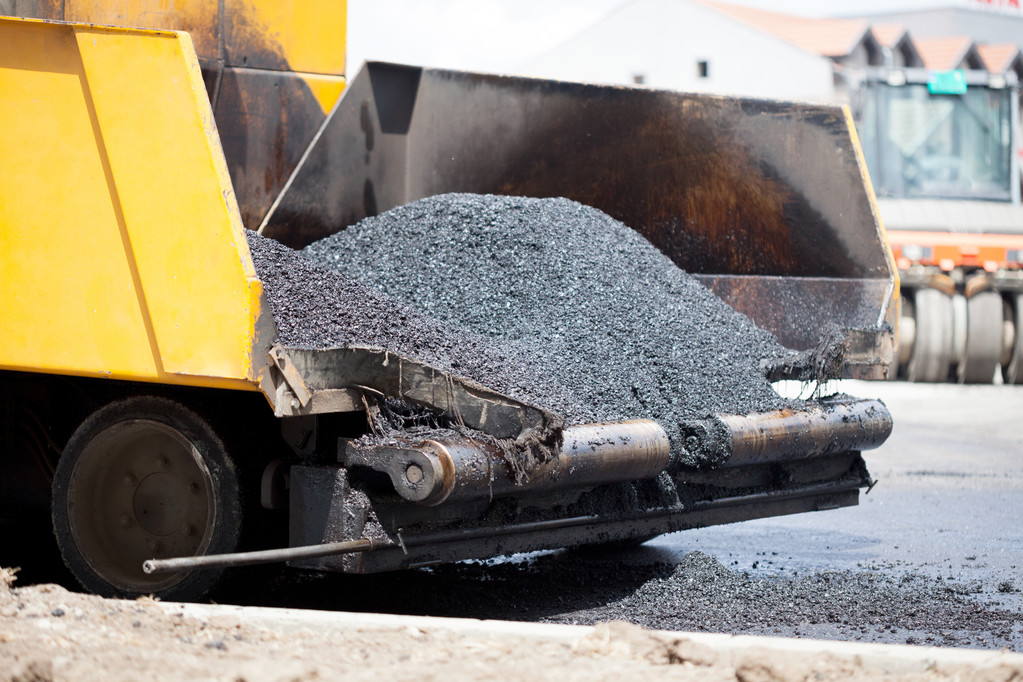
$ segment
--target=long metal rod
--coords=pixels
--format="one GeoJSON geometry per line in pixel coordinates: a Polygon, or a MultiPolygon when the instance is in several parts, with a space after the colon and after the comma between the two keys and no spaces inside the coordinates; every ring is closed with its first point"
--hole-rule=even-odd
{"type": "Polygon", "coordinates": [[[143,571],[148,574],[164,573],[201,568],[250,565],[282,562],[302,558],[312,558],[368,551],[396,544],[388,539],[361,538],[357,540],[281,549],[207,555],[166,559],[153,559],[143,562],[143,571]]]}
{"type": "MultiPolygon", "coordinates": [[[[489,528],[463,529],[404,539],[396,541],[389,538],[365,538],[349,541],[280,549],[174,558],[146,560],[143,565],[144,572],[148,574],[207,568],[251,565],[283,562],[304,558],[313,558],[392,548],[403,548],[464,541],[499,536],[541,532],[579,526],[605,524],[609,521],[597,514],[489,528]]],[[[769,492],[718,499],[683,510],[663,508],[621,521],[639,521],[675,515],[683,515],[730,507],[777,502],[820,495],[850,492],[861,487],[857,482],[838,486],[820,484],[794,490],[769,492]]]]}

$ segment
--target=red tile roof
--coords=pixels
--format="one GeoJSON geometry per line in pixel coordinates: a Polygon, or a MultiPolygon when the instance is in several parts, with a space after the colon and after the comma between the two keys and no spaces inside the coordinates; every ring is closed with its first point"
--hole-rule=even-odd
{"type": "Polygon", "coordinates": [[[871,24],[870,29],[879,44],[885,47],[895,47],[907,32],[904,25],[896,23],[887,23],[885,24],[871,24]]]}
{"type": "Polygon", "coordinates": [[[706,6],[742,22],[772,34],[806,51],[828,57],[841,57],[847,55],[854,50],[867,32],[868,25],[866,21],[857,19],[823,19],[800,17],[759,9],[708,0],[696,0],[706,6]]]}
{"type": "Polygon", "coordinates": [[[975,64],[979,56],[988,70],[995,73],[1004,73],[1018,63],[1023,69],[1023,52],[1015,43],[983,46],[974,44],[968,36],[954,36],[924,39],[913,38],[901,24],[885,23],[870,25],[864,20],[801,17],[713,0],[694,0],[733,19],[773,35],[808,52],[831,58],[839,58],[850,54],[869,32],[882,47],[895,47],[907,37],[926,69],[945,70],[960,68],[965,60],[975,64]]]}
{"type": "Polygon", "coordinates": [[[1021,50],[1015,43],[1004,43],[1002,44],[993,44],[977,45],[977,50],[981,57],[987,69],[993,73],[1004,73],[1012,68],[1014,63],[1021,55],[1021,50]]]}
{"type": "Polygon", "coordinates": [[[946,70],[959,68],[963,60],[969,52],[972,42],[968,36],[952,36],[948,37],[924,39],[915,39],[914,42],[926,68],[937,70],[946,70]]]}

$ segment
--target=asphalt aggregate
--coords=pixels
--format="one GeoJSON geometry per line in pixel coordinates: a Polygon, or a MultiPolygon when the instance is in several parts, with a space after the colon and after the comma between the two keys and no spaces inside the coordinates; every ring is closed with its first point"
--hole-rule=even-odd
{"type": "Polygon", "coordinates": [[[773,575],[723,564],[720,559],[695,550],[679,557],[650,545],[618,550],[602,548],[548,552],[479,562],[467,562],[369,576],[279,572],[259,580],[235,581],[234,585],[270,585],[258,594],[222,592],[214,597],[219,601],[262,605],[575,624],[591,624],[620,620],[655,629],[813,638],[884,643],[1023,650],[1023,620],[1018,604],[1020,586],[1012,580],[990,583],[930,575],[910,569],[876,565],[852,569],[818,569],[792,575],[773,575]]]}
{"type": "MultiPolygon", "coordinates": [[[[895,575],[871,570],[851,571],[846,570],[824,571],[796,577],[757,577],[726,567],[715,558],[699,552],[691,552],[667,574],[649,580],[626,597],[600,607],[569,612],[546,620],[586,624],[621,619],[660,629],[805,636],[851,640],[862,639],[898,643],[1019,649],[1023,644],[1019,612],[978,598],[986,588],[979,582],[964,583],[913,573],[895,575]]],[[[1012,593],[1017,588],[1009,581],[993,587],[996,592],[1012,593]]]]}
{"type": "Polygon", "coordinates": [[[500,348],[509,343],[527,353],[540,373],[570,397],[571,404],[559,403],[559,396],[530,392],[537,403],[565,415],[569,423],[650,418],[659,421],[677,443],[679,422],[716,413],[746,413],[780,408],[785,404],[764,377],[760,364],[789,354],[776,339],[720,300],[633,230],[596,209],[563,198],[545,199],[485,195],[449,194],[422,199],[365,220],[306,248],[304,254],[345,278],[354,279],[434,320],[491,340],[500,348]]]}
{"type": "Polygon", "coordinates": [[[504,343],[437,320],[391,298],[352,277],[333,271],[280,243],[247,231],[250,251],[277,327],[280,342],[287,346],[299,348],[329,348],[359,346],[387,349],[407,356],[448,372],[471,379],[522,401],[542,406],[554,405],[571,414],[582,408],[551,377],[544,373],[528,349],[514,343],[504,343]]]}

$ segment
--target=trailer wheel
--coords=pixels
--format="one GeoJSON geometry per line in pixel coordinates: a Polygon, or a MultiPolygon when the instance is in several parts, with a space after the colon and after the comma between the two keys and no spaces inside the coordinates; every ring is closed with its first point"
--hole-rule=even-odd
{"type": "Polygon", "coordinates": [[[54,531],[65,562],[82,585],[92,592],[107,596],[131,597],[148,594],[176,600],[196,599],[205,594],[219,576],[219,571],[190,571],[149,576],[141,570],[144,560],[235,551],[238,543],[241,517],[237,474],[220,439],[202,418],[176,401],[146,396],[112,403],[93,413],[73,434],[59,461],[54,477],[52,507],[54,531]]]}

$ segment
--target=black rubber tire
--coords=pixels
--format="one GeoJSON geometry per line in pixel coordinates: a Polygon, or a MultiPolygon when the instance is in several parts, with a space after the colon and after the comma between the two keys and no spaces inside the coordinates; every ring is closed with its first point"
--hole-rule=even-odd
{"type": "Polygon", "coordinates": [[[888,374],[888,380],[893,381],[899,378],[905,378],[907,374],[908,364],[912,354],[916,333],[916,327],[915,308],[913,304],[912,292],[904,289],[900,298],[900,310],[898,334],[898,347],[895,361],[890,368],[888,374]]]}
{"type": "Polygon", "coordinates": [[[906,368],[907,379],[912,382],[942,382],[947,381],[954,353],[953,334],[954,315],[951,297],[934,289],[925,288],[916,291],[914,303],[916,320],[915,339],[912,354],[906,368]]]}
{"type": "Polygon", "coordinates": [[[1015,335],[1013,347],[1009,363],[1003,369],[1004,383],[1009,384],[1023,384],[1023,295],[1017,294],[1012,297],[1012,306],[1013,320],[1015,327],[1015,335]]]}
{"type": "Polygon", "coordinates": [[[139,396],[111,403],[92,413],[72,435],[58,463],[53,482],[52,519],[57,543],[70,570],[85,589],[100,595],[131,598],[147,594],[169,600],[196,600],[214,586],[222,571],[215,569],[148,575],[142,571],[142,562],[148,558],[231,552],[238,548],[242,519],[237,472],[222,441],[205,420],[179,402],[156,396],[139,396]]]}
{"type": "Polygon", "coordinates": [[[1003,305],[1000,293],[993,291],[984,291],[968,299],[968,327],[965,357],[958,370],[959,383],[976,384],[988,384],[993,383],[996,370],[999,368],[1002,351],[1003,321],[1003,305]]]}

